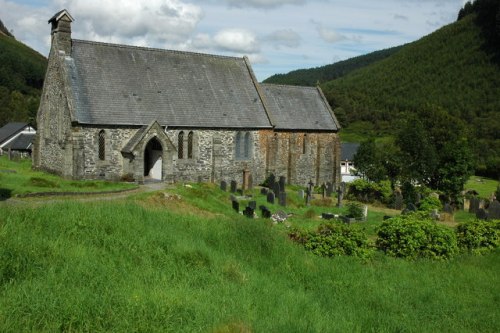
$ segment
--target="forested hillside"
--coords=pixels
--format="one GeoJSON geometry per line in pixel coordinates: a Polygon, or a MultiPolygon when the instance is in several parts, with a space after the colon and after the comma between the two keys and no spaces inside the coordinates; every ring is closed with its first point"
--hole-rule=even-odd
{"type": "MultiPolygon", "coordinates": [[[[435,113],[448,113],[454,121],[463,122],[471,132],[462,135],[468,135],[475,151],[478,173],[498,178],[500,167],[500,0],[478,0],[472,3],[467,3],[458,15],[457,22],[444,27],[420,40],[406,45],[390,56],[321,85],[342,126],[365,137],[392,136],[399,120],[405,118],[404,114],[413,113],[424,119],[435,113]]],[[[272,80],[277,83],[296,84],[285,75],[272,80]]],[[[298,71],[305,76],[318,74],[316,69],[298,71]]],[[[321,80],[321,75],[309,78],[309,82],[321,80]]],[[[446,124],[440,124],[446,132],[446,124]]]]}
{"type": "Polygon", "coordinates": [[[336,79],[346,75],[355,70],[369,65],[390,56],[400,50],[403,46],[399,46],[379,51],[376,51],[371,53],[328,65],[309,69],[302,69],[293,71],[286,74],[275,74],[262,82],[267,83],[313,86],[319,83],[322,83],[336,79]]]}
{"type": "MultiPolygon", "coordinates": [[[[13,37],[0,32],[0,127],[9,122],[14,121],[23,121],[32,123],[34,125],[46,68],[47,62],[45,57],[23,44],[19,42],[13,37]]],[[[4,26],[2,31],[8,31],[4,26]]]]}

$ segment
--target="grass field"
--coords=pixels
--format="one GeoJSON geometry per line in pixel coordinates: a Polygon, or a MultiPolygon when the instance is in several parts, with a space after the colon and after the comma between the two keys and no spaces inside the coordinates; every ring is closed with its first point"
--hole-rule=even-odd
{"type": "Polygon", "coordinates": [[[491,194],[496,191],[497,187],[500,183],[494,180],[482,177],[476,176],[472,176],[469,180],[465,185],[466,189],[474,190],[479,193],[479,196],[483,198],[490,198],[491,194]]]}
{"type": "MultiPolygon", "coordinates": [[[[448,332],[496,332],[500,330],[500,251],[481,256],[462,255],[446,262],[397,260],[379,254],[366,262],[348,256],[329,259],[314,256],[287,239],[285,225],[273,226],[265,219],[247,219],[232,211],[228,194],[209,184],[195,184],[191,186],[179,186],[170,192],[142,193],[112,202],[63,202],[34,207],[1,206],[0,223],[0,332],[143,332],[448,332]]],[[[322,221],[316,217],[324,210],[343,212],[337,208],[321,206],[305,207],[290,194],[292,216],[289,220],[290,226],[314,227],[322,221]]],[[[368,233],[388,211],[381,209],[369,213],[368,233]]],[[[263,199],[254,193],[259,205],[263,199]]]]}
{"type": "Polygon", "coordinates": [[[30,193],[55,192],[98,192],[122,190],[135,188],[136,185],[127,183],[98,181],[77,181],[65,180],[57,176],[42,172],[35,171],[31,169],[31,160],[27,159],[22,159],[18,161],[12,161],[8,160],[7,156],[0,156],[0,199],[18,195],[24,195],[30,193]]]}

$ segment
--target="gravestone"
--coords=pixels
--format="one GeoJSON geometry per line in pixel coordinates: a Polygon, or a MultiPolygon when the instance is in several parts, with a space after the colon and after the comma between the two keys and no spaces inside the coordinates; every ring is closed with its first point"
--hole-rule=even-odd
{"type": "Polygon", "coordinates": [[[235,193],[237,189],[237,182],[233,180],[230,183],[230,191],[231,193],[235,193]]]}
{"type": "Polygon", "coordinates": [[[253,178],[252,174],[249,174],[248,179],[248,189],[251,190],[253,189],[253,178]]]}
{"type": "Polygon", "coordinates": [[[324,182],[321,187],[322,193],[322,198],[324,199],[326,196],[326,185],[324,182]]]}
{"type": "Polygon", "coordinates": [[[438,209],[433,209],[431,213],[430,212],[430,217],[435,220],[440,220],[440,215],[438,211],[438,209]]]}
{"type": "Polygon", "coordinates": [[[257,205],[256,201],[249,201],[248,204],[248,206],[252,208],[254,210],[255,210],[257,206],[255,205],[257,205]]]}
{"type": "Polygon", "coordinates": [[[260,208],[262,217],[265,218],[270,218],[272,214],[271,213],[271,212],[266,206],[262,205],[258,208],[260,208]]]}
{"type": "Polygon", "coordinates": [[[279,183],[277,182],[274,183],[273,191],[276,196],[280,196],[279,195],[281,191],[281,188],[279,183]]]}
{"type": "Polygon", "coordinates": [[[267,194],[269,190],[268,188],[264,187],[262,187],[260,191],[261,194],[263,195],[267,195],[267,194]]]}
{"type": "Polygon", "coordinates": [[[466,198],[464,198],[463,201],[463,209],[464,211],[468,211],[470,207],[470,200],[466,198]]]}
{"type": "Polygon", "coordinates": [[[367,220],[368,212],[368,207],[367,205],[363,205],[362,210],[363,215],[362,216],[362,221],[366,221],[367,220]]]}
{"type": "Polygon", "coordinates": [[[235,200],[232,201],[232,206],[233,210],[235,210],[238,214],[239,212],[239,202],[235,200]]]}
{"type": "Polygon", "coordinates": [[[488,208],[488,218],[491,219],[500,219],[500,202],[496,200],[493,200],[490,204],[488,208]]]}
{"type": "Polygon", "coordinates": [[[476,211],[476,218],[483,220],[487,220],[488,219],[488,215],[486,211],[482,208],[481,208],[476,211]]]}
{"type": "Polygon", "coordinates": [[[285,207],[287,203],[287,201],[286,192],[283,191],[282,193],[281,191],[278,197],[279,203],[280,206],[284,206],[285,207]]]}
{"type": "Polygon", "coordinates": [[[410,203],[406,206],[406,210],[410,212],[414,212],[417,211],[417,207],[412,203],[410,203]]]}
{"type": "Polygon", "coordinates": [[[322,217],[321,215],[322,219],[324,219],[329,220],[334,218],[334,214],[332,213],[322,213],[322,217]]]}
{"type": "Polygon", "coordinates": [[[338,196],[337,201],[338,199],[337,206],[338,207],[343,207],[342,200],[343,200],[344,190],[342,185],[340,185],[337,191],[338,196]]]}
{"type": "Polygon", "coordinates": [[[268,178],[268,188],[272,190],[274,187],[275,182],[276,184],[276,176],[275,178],[274,174],[271,174],[268,178]]]}
{"type": "Polygon", "coordinates": [[[453,208],[449,203],[445,203],[443,208],[443,212],[450,214],[453,214],[454,210],[453,208]]]}
{"type": "Polygon", "coordinates": [[[326,195],[327,197],[331,197],[333,193],[334,189],[334,186],[332,182],[327,182],[326,187],[326,195]]]}
{"type": "Polygon", "coordinates": [[[269,193],[268,191],[267,198],[267,202],[271,204],[274,204],[275,199],[275,195],[271,190],[269,193]]]}
{"type": "Polygon", "coordinates": [[[306,192],[306,205],[309,206],[311,201],[312,201],[313,195],[313,187],[314,185],[311,179],[310,182],[308,184],[306,192]]]}
{"type": "Polygon", "coordinates": [[[254,218],[254,209],[252,207],[248,206],[247,206],[243,212],[243,215],[249,218],[254,218]]]}
{"type": "Polygon", "coordinates": [[[227,182],[223,180],[224,181],[221,181],[220,185],[220,189],[223,191],[227,191],[227,182]]]}
{"type": "Polygon", "coordinates": [[[305,195],[304,189],[303,191],[302,189],[298,191],[298,195],[299,199],[304,199],[304,195],[305,195]]]}
{"type": "Polygon", "coordinates": [[[280,176],[279,181],[280,191],[283,191],[284,193],[285,189],[286,181],[286,177],[284,176],[280,176]]]}
{"type": "Polygon", "coordinates": [[[404,199],[403,201],[403,196],[400,189],[396,189],[394,192],[394,209],[401,210],[403,209],[403,205],[404,199]]]}
{"type": "Polygon", "coordinates": [[[476,213],[479,209],[480,202],[479,198],[475,197],[474,197],[470,199],[469,209],[469,213],[476,213]]]}
{"type": "Polygon", "coordinates": [[[235,195],[233,194],[230,195],[230,200],[233,201],[237,201],[237,199],[235,195]]]}
{"type": "Polygon", "coordinates": [[[237,189],[236,192],[239,196],[243,196],[243,189],[237,189]]]}

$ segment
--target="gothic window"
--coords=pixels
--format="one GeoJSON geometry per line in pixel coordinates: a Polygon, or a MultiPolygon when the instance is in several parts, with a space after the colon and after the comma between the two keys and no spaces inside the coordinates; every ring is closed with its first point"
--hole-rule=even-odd
{"type": "Polygon", "coordinates": [[[100,160],[105,160],[105,132],[106,131],[102,130],[99,132],[98,139],[98,156],[100,160]]]}
{"type": "Polygon", "coordinates": [[[183,145],[184,143],[184,133],[182,130],[178,135],[178,157],[179,159],[183,159],[184,157],[183,145]]]}
{"type": "Polygon", "coordinates": [[[245,134],[244,141],[244,158],[248,159],[250,158],[251,150],[251,137],[250,132],[246,132],[245,134]]]}
{"type": "Polygon", "coordinates": [[[188,159],[192,159],[193,157],[193,131],[190,131],[188,135],[188,152],[187,157],[188,159]]]}
{"type": "Polygon", "coordinates": [[[302,153],[304,154],[306,153],[307,143],[307,134],[304,134],[303,138],[302,153]]]}

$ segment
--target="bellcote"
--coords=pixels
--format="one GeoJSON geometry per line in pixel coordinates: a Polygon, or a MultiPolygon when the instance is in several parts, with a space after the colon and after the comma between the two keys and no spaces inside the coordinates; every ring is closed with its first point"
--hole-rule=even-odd
{"type": "Polygon", "coordinates": [[[52,46],[57,48],[58,51],[64,51],[64,53],[69,55],[71,52],[71,24],[74,20],[67,10],[64,9],[55,14],[47,23],[51,23],[52,46]]]}

